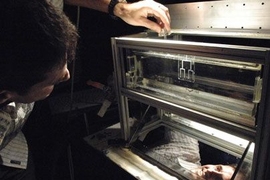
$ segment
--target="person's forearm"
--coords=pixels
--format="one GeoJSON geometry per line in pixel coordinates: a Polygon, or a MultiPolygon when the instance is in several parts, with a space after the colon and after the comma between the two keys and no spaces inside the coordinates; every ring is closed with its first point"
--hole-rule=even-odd
{"type": "Polygon", "coordinates": [[[103,12],[108,13],[108,5],[110,2],[110,0],[65,0],[65,3],[71,5],[79,6],[88,8],[97,10],[103,12]]]}
{"type": "MultiPolygon", "coordinates": [[[[167,7],[159,3],[152,0],[143,0],[132,3],[128,3],[123,0],[118,0],[118,3],[114,4],[114,0],[110,6],[110,14],[118,17],[127,23],[134,26],[142,26],[155,31],[161,34],[166,34],[170,33],[170,16],[169,11],[167,7]],[[149,20],[148,17],[155,17],[156,21],[149,20]]],[[[79,6],[100,11],[108,14],[108,8],[111,0],[64,0],[66,4],[79,6]]]]}

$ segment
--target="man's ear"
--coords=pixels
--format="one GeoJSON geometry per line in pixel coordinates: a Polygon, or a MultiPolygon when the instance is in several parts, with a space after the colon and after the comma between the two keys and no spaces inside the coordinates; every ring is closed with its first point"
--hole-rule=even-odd
{"type": "Polygon", "coordinates": [[[12,96],[12,93],[8,91],[4,90],[0,90],[0,104],[2,104],[10,100],[12,96]]]}

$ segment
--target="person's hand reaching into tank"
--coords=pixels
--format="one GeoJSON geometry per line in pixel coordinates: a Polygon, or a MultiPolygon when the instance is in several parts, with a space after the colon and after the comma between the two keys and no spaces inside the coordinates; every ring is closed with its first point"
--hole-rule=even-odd
{"type": "Polygon", "coordinates": [[[170,24],[170,16],[168,8],[165,6],[152,0],[144,0],[133,3],[119,3],[115,6],[114,11],[114,15],[117,16],[127,23],[134,26],[143,26],[152,30],[158,33],[169,33],[171,29],[170,24]],[[153,21],[148,18],[151,17],[155,19],[157,21],[153,21]]]}

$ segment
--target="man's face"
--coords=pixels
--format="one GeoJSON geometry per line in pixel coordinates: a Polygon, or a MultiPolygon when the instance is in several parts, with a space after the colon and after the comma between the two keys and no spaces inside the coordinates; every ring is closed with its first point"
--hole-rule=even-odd
{"type": "Polygon", "coordinates": [[[201,177],[202,177],[207,180],[230,180],[233,174],[235,169],[233,167],[226,165],[204,165],[194,171],[192,172],[194,172],[201,177]]]}
{"type": "Polygon", "coordinates": [[[65,64],[64,67],[55,69],[51,72],[47,73],[47,78],[43,81],[32,86],[28,92],[24,95],[18,95],[17,93],[13,93],[13,95],[11,101],[23,103],[29,103],[44,99],[50,95],[50,94],[53,90],[55,85],[61,82],[66,81],[70,78],[70,74],[68,69],[67,68],[67,64],[65,64]]]}

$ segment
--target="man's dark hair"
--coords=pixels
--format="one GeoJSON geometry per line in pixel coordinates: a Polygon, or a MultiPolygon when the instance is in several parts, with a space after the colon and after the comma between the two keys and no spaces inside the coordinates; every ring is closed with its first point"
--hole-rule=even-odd
{"type": "Polygon", "coordinates": [[[7,90],[16,92],[21,95],[27,92],[33,85],[46,79],[46,74],[54,69],[63,67],[67,60],[70,61],[74,59],[75,55],[78,35],[75,27],[64,14],[63,12],[54,8],[44,0],[0,0],[0,65],[0,90],[7,90]]]}

